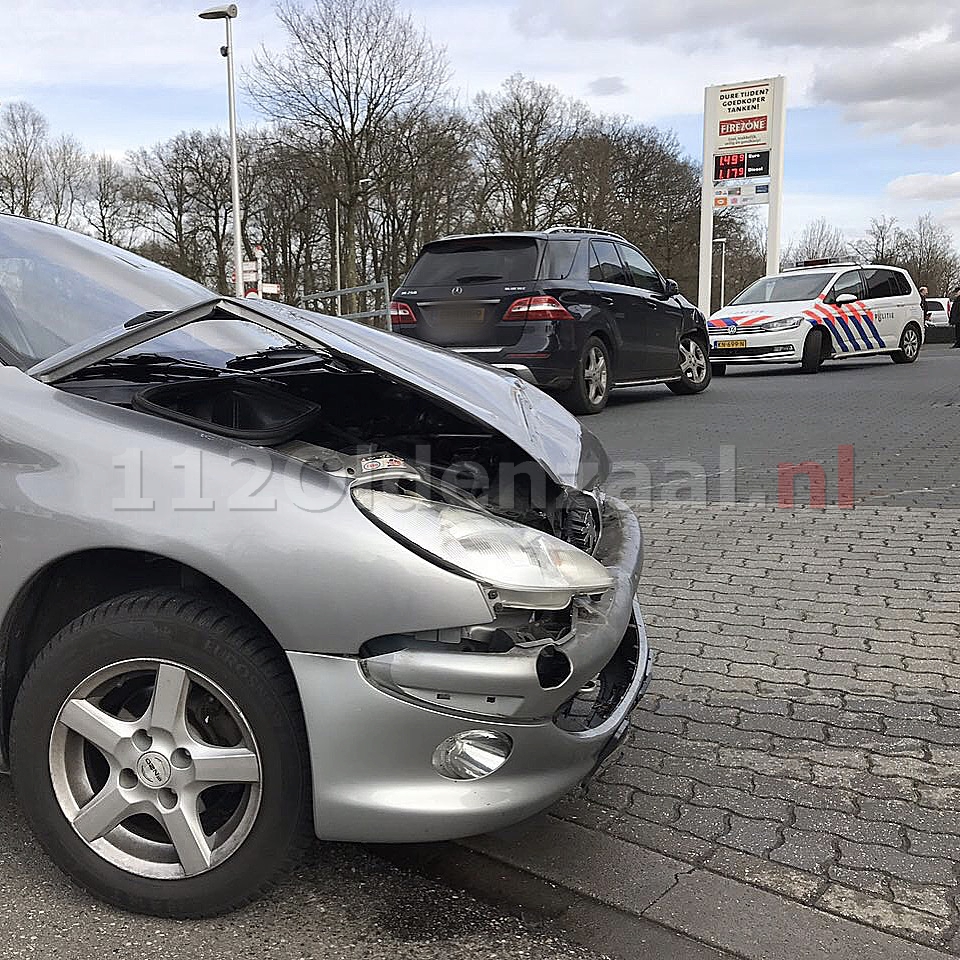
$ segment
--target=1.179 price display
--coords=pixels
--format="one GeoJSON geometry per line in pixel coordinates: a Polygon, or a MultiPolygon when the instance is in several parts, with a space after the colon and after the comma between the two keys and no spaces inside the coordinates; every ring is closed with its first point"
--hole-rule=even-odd
{"type": "Polygon", "coordinates": [[[714,159],[714,181],[722,181],[755,177],[769,176],[770,168],[770,151],[760,151],[751,153],[737,153],[721,155],[716,155],[714,159]]]}

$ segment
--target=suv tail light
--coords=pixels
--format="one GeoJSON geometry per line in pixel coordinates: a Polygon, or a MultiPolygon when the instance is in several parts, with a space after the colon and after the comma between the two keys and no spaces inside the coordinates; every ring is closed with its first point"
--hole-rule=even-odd
{"type": "Polygon", "coordinates": [[[575,318],[555,298],[548,296],[534,296],[519,299],[513,302],[503,317],[503,321],[548,320],[571,320],[575,318]]]}
{"type": "Polygon", "coordinates": [[[417,321],[412,309],[408,304],[398,301],[390,301],[390,317],[392,326],[414,325],[417,321]]]}

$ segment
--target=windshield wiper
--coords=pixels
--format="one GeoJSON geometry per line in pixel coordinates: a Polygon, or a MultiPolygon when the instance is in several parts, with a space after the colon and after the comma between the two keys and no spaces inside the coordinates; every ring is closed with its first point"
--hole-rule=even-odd
{"type": "Polygon", "coordinates": [[[124,322],[123,327],[129,329],[144,323],[167,315],[173,311],[166,310],[153,310],[144,312],[135,316],[124,322]]]}
{"type": "Polygon", "coordinates": [[[235,371],[209,364],[200,361],[174,357],[155,353],[136,353],[105,358],[75,373],[69,378],[73,380],[95,378],[101,376],[106,372],[131,372],[138,369],[161,369],[166,373],[178,373],[182,375],[236,374],[235,371]]]}
{"type": "Polygon", "coordinates": [[[332,354],[311,348],[285,347],[275,347],[253,354],[228,361],[228,368],[256,373],[269,373],[291,369],[298,369],[317,365],[334,368],[344,372],[352,372],[350,367],[337,359],[332,354]]]}

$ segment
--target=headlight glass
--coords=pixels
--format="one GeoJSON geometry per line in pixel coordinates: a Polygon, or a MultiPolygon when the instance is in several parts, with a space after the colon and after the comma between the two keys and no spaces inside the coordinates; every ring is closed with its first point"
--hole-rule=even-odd
{"type": "Polygon", "coordinates": [[[386,492],[369,487],[356,487],[352,496],[361,509],[390,532],[429,555],[442,565],[452,568],[488,585],[510,592],[553,594],[567,593],[567,603],[572,595],[602,593],[612,586],[613,580],[602,565],[585,552],[544,532],[487,514],[443,503],[386,492]]]}
{"type": "Polygon", "coordinates": [[[796,329],[803,321],[802,317],[797,316],[793,317],[780,318],[756,324],[754,330],[761,332],[771,332],[785,330],[796,329]]]}

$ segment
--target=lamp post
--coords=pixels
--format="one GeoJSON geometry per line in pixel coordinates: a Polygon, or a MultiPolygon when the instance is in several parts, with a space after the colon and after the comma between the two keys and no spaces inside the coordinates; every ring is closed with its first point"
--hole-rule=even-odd
{"type": "Polygon", "coordinates": [[[715,238],[713,241],[714,244],[720,244],[721,248],[721,265],[720,288],[720,299],[719,308],[722,309],[725,305],[725,253],[727,238],[715,238]]]}
{"type": "MultiPolygon", "coordinates": [[[[342,260],[341,251],[340,216],[340,200],[339,195],[334,193],[334,284],[337,291],[341,290],[341,264],[342,260]]],[[[362,188],[367,185],[373,183],[373,177],[364,177],[358,183],[358,187],[362,188]]],[[[341,297],[338,292],[335,300],[337,315],[341,315],[341,297]]]]}
{"type": "Polygon", "coordinates": [[[227,74],[229,121],[231,177],[235,287],[235,296],[242,298],[244,294],[243,269],[241,234],[241,221],[238,158],[234,60],[232,21],[238,14],[237,4],[232,3],[212,7],[200,13],[199,18],[207,20],[224,20],[226,27],[226,45],[221,48],[221,54],[227,59],[227,74]]]}

